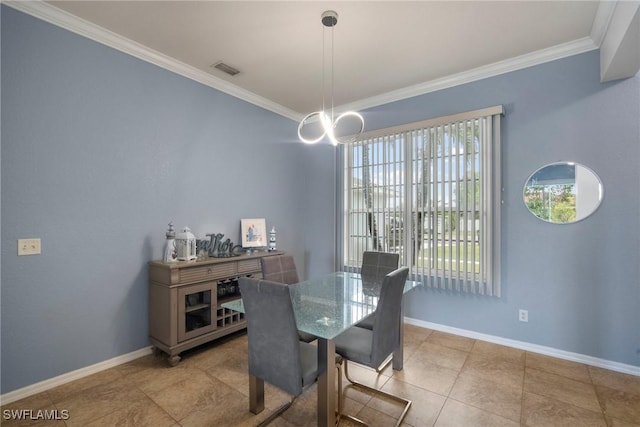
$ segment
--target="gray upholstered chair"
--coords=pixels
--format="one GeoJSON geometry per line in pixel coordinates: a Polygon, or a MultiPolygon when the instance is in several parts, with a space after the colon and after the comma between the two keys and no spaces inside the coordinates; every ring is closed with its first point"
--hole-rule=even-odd
{"type": "Polygon", "coordinates": [[[368,251],[363,252],[363,258],[361,268],[361,274],[364,280],[372,281],[381,283],[386,275],[398,268],[399,260],[399,254],[395,253],[391,253],[368,251]]]}
{"type": "MultiPolygon", "coordinates": [[[[376,296],[383,281],[385,276],[389,273],[397,269],[399,264],[399,254],[367,251],[363,253],[363,259],[361,269],[361,275],[363,283],[363,289],[365,294],[367,294],[367,289],[371,289],[374,294],[371,296],[376,296]]],[[[375,318],[375,312],[361,321],[357,326],[372,330],[375,318]]]]}
{"type": "MultiPolygon", "coordinates": [[[[266,280],[289,285],[299,282],[296,266],[293,257],[289,255],[278,255],[274,256],[264,257],[261,260],[262,279],[266,280]]],[[[300,331],[298,333],[300,341],[311,342],[316,340],[316,336],[300,331]]]]}
{"type": "MultiPolygon", "coordinates": [[[[396,427],[401,424],[411,405],[411,401],[370,387],[352,380],[348,373],[348,361],[350,361],[376,369],[386,361],[401,344],[400,331],[400,316],[403,291],[409,270],[406,266],[393,271],[385,276],[382,284],[374,322],[372,330],[355,326],[351,327],[335,339],[336,353],[342,356],[344,363],[345,378],[356,387],[361,388],[378,393],[404,404],[404,409],[397,422],[396,427]]],[[[362,421],[349,415],[340,415],[362,423],[362,421]]]]}
{"type": "Polygon", "coordinates": [[[274,256],[263,257],[261,260],[262,279],[280,283],[288,284],[288,285],[299,282],[296,266],[293,257],[289,255],[278,255],[274,256]]]}
{"type": "Polygon", "coordinates": [[[260,413],[264,408],[264,380],[293,396],[291,400],[268,417],[261,425],[266,425],[287,409],[306,387],[314,383],[318,378],[317,347],[299,340],[291,298],[288,286],[280,283],[250,278],[239,278],[239,284],[247,320],[248,346],[250,385],[250,411],[255,414],[260,413]]]}

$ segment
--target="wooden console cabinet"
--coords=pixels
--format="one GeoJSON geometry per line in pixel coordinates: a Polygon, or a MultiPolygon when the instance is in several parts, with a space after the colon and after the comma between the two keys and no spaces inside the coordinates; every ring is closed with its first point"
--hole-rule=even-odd
{"type": "Polygon", "coordinates": [[[186,350],[247,327],[244,314],[220,307],[223,302],[239,298],[238,277],[252,277],[261,278],[261,258],[280,254],[284,252],[274,251],[224,258],[211,258],[201,261],[167,263],[152,260],[149,264],[149,336],[156,353],[160,350],[168,354],[170,365],[175,366],[180,360],[180,353],[186,350]]]}

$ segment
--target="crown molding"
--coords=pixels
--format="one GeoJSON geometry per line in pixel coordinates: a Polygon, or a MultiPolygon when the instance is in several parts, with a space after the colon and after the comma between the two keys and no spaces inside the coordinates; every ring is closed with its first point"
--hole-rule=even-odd
{"type": "MultiPolygon", "coordinates": [[[[55,7],[41,0],[28,1],[0,0],[5,4],[15,9],[155,65],[290,119],[300,121],[304,115],[193,67],[55,7]]],[[[605,32],[616,2],[612,1],[601,1],[590,37],[586,37],[573,41],[448,76],[335,107],[336,111],[363,110],[385,104],[491,77],[597,49],[605,32]]]]}
{"type": "Polygon", "coordinates": [[[424,94],[456,86],[523,69],[548,62],[597,49],[598,47],[589,36],[576,40],[533,52],[466,71],[404,88],[336,107],[337,111],[362,110],[424,94]]]}
{"type": "Polygon", "coordinates": [[[591,37],[595,44],[600,47],[608,30],[612,18],[617,4],[617,0],[609,1],[600,0],[598,6],[591,31],[591,37]]]}
{"type": "Polygon", "coordinates": [[[2,3],[15,9],[52,24],[150,63],[245,101],[293,120],[299,120],[303,115],[217,77],[213,76],[184,63],[87,21],[40,0],[33,1],[3,1],[2,3]]]}

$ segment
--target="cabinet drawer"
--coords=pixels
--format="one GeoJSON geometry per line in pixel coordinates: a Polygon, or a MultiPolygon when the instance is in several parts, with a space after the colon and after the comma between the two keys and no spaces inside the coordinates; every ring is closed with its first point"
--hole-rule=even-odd
{"type": "Polygon", "coordinates": [[[250,260],[246,260],[240,261],[237,263],[238,273],[242,273],[253,272],[261,270],[260,259],[252,259],[250,260]]]}
{"type": "Polygon", "coordinates": [[[191,283],[220,278],[224,278],[235,275],[237,272],[237,267],[236,263],[225,263],[221,264],[198,267],[180,269],[180,274],[179,283],[191,283]]]}

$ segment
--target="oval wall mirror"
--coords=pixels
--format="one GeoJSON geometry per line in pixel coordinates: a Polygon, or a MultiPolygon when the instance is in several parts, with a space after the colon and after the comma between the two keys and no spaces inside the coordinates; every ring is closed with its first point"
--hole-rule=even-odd
{"type": "Polygon", "coordinates": [[[600,178],[590,169],[583,165],[572,162],[556,162],[542,167],[534,172],[528,179],[524,187],[523,194],[524,203],[532,214],[547,222],[563,224],[577,222],[591,215],[599,206],[603,197],[603,187],[600,178]]]}

